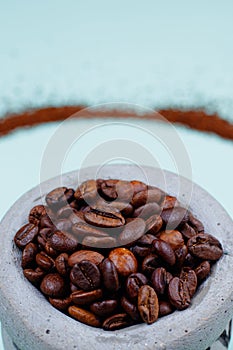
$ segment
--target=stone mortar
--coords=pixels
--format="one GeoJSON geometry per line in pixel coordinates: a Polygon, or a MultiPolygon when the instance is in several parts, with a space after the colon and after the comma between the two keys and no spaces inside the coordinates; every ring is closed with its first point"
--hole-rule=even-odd
{"type": "MultiPolygon", "coordinates": [[[[124,350],[128,348],[135,350],[184,350],[205,349],[209,346],[218,338],[233,315],[233,271],[233,222],[221,205],[203,189],[187,180],[167,171],[163,171],[163,177],[159,170],[151,167],[140,167],[129,165],[112,165],[99,169],[98,177],[110,178],[120,178],[128,180],[136,179],[145,181],[145,174],[148,179],[148,183],[161,187],[169,193],[177,196],[183,203],[187,204],[190,191],[193,185],[193,191],[191,197],[190,208],[195,215],[203,221],[206,231],[217,237],[221,242],[224,248],[224,255],[214,267],[211,275],[200,288],[193,299],[191,307],[183,311],[177,311],[173,314],[160,319],[152,325],[141,324],[113,332],[108,332],[82,324],[63,314],[51,306],[39,291],[24,278],[20,262],[20,252],[13,242],[13,238],[19,227],[26,223],[29,210],[33,206],[41,202],[45,194],[57,186],[61,185],[59,177],[47,181],[23,195],[12,207],[5,216],[0,225],[1,239],[0,272],[0,312],[2,325],[8,337],[7,341],[10,345],[9,336],[16,346],[11,349],[30,350],[85,350],[89,348],[96,350],[124,350]]],[[[78,179],[78,170],[64,175],[62,184],[71,187],[77,187],[79,181],[96,177],[97,167],[91,167],[82,170],[78,179]]]]}

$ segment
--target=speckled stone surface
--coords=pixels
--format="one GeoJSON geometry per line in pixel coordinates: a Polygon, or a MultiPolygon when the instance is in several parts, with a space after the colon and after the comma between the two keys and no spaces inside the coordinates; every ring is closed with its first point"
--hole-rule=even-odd
{"type": "MultiPolygon", "coordinates": [[[[164,171],[161,177],[161,172],[153,168],[143,166],[143,172],[137,166],[121,165],[114,165],[101,168],[97,177],[147,180],[151,184],[162,188],[171,194],[177,195],[180,200],[186,205],[190,200],[190,209],[205,223],[206,231],[216,236],[224,246],[224,255],[214,268],[210,278],[203,284],[194,298],[190,308],[181,312],[177,311],[173,314],[158,320],[157,322],[150,326],[144,324],[113,332],[107,332],[84,325],[64,315],[52,307],[41,294],[24,278],[20,264],[20,253],[13,243],[13,238],[17,229],[27,221],[28,212],[32,206],[41,202],[45,193],[61,184],[60,178],[55,178],[28,192],[20,198],[8,212],[0,224],[0,230],[2,239],[0,261],[0,312],[2,324],[6,331],[21,350],[51,350],[78,349],[82,350],[90,348],[94,350],[124,350],[128,348],[135,350],[163,350],[180,350],[205,349],[217,339],[233,315],[233,276],[232,272],[233,264],[233,242],[232,238],[233,222],[225,211],[208,193],[198,186],[169,172],[164,171]]],[[[78,171],[63,175],[62,184],[76,187],[79,181],[89,178],[96,177],[97,168],[88,168],[83,170],[78,177],[78,171]]]]}

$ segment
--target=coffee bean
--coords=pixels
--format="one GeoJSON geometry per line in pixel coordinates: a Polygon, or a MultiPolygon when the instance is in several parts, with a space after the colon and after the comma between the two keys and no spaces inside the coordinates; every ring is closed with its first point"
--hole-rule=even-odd
{"type": "Polygon", "coordinates": [[[160,189],[156,188],[152,189],[146,190],[139,192],[137,192],[133,197],[131,203],[135,209],[142,206],[148,203],[154,202],[158,203],[160,202],[163,195],[162,191],[160,189]]]}
{"type": "Polygon", "coordinates": [[[41,283],[40,288],[43,294],[47,295],[47,296],[55,298],[59,298],[63,296],[65,291],[65,283],[62,277],[57,273],[50,273],[52,274],[47,274],[43,279],[41,283]]]}
{"type": "Polygon", "coordinates": [[[111,316],[104,321],[102,326],[104,330],[107,330],[112,331],[124,328],[132,324],[132,323],[129,318],[129,316],[125,313],[120,313],[122,314],[118,314],[111,316]]]}
{"type": "Polygon", "coordinates": [[[160,239],[157,239],[153,241],[153,245],[155,253],[158,256],[167,264],[171,266],[173,266],[174,265],[176,261],[176,257],[174,252],[171,246],[167,242],[160,239]]]}
{"type": "Polygon", "coordinates": [[[70,222],[71,220],[72,225],[75,225],[76,224],[85,222],[84,216],[83,212],[77,211],[73,211],[73,212],[69,217],[70,222]]]}
{"type": "Polygon", "coordinates": [[[95,180],[88,180],[84,182],[83,182],[77,189],[74,194],[74,196],[78,201],[83,200],[87,203],[89,204],[93,202],[96,199],[97,195],[97,185],[95,180]]]}
{"type": "Polygon", "coordinates": [[[165,225],[166,225],[166,229],[174,230],[175,229],[180,225],[181,225],[187,222],[189,218],[187,210],[184,208],[178,207],[176,207],[172,209],[167,209],[162,211],[161,216],[165,225]]]}
{"type": "Polygon", "coordinates": [[[154,270],[151,277],[151,282],[152,286],[156,292],[157,294],[162,295],[165,293],[165,290],[167,286],[167,273],[165,269],[166,268],[160,267],[154,270]]]}
{"type": "Polygon", "coordinates": [[[117,308],[118,304],[117,300],[113,299],[108,299],[110,300],[106,300],[95,302],[90,306],[90,310],[96,315],[100,317],[105,317],[111,315],[117,308]]]}
{"type": "Polygon", "coordinates": [[[56,227],[58,231],[67,232],[69,232],[71,230],[72,224],[70,221],[70,220],[64,218],[59,220],[56,223],[56,227]]]}
{"type": "Polygon", "coordinates": [[[92,313],[88,311],[83,309],[76,306],[70,306],[68,309],[69,315],[79,321],[90,326],[95,327],[100,327],[101,325],[101,323],[97,316],[96,316],[92,313]]]}
{"type": "Polygon", "coordinates": [[[107,232],[104,231],[90,225],[84,222],[80,222],[73,225],[72,230],[73,234],[81,241],[85,236],[100,237],[108,237],[108,236],[107,232]]]}
{"type": "Polygon", "coordinates": [[[182,235],[179,231],[175,230],[167,230],[160,233],[159,238],[167,243],[171,246],[173,250],[176,250],[184,245],[184,241],[182,235]]]}
{"type": "Polygon", "coordinates": [[[134,181],[130,181],[130,182],[133,187],[134,194],[138,193],[139,192],[147,190],[147,186],[146,184],[142,182],[137,180],[132,180],[134,181]]]}
{"type": "Polygon", "coordinates": [[[51,270],[54,266],[54,260],[44,252],[41,252],[36,255],[36,262],[39,267],[44,270],[47,271],[51,270]]]}
{"type": "Polygon", "coordinates": [[[125,248],[117,248],[113,250],[112,250],[109,255],[109,260],[111,260],[114,264],[119,274],[126,277],[127,276],[137,271],[138,264],[136,259],[132,252],[129,250],[125,248]]]}
{"type": "Polygon", "coordinates": [[[22,255],[22,264],[21,264],[23,269],[27,268],[32,266],[35,260],[36,255],[38,250],[37,247],[37,245],[33,243],[28,243],[24,249],[22,255]]]}
{"type": "Polygon", "coordinates": [[[159,302],[159,316],[161,317],[171,314],[174,310],[174,309],[170,302],[162,300],[160,301],[159,302]]]}
{"type": "Polygon", "coordinates": [[[140,287],[138,295],[138,308],[140,315],[142,319],[145,323],[150,324],[154,323],[158,318],[159,310],[159,304],[157,295],[153,288],[148,285],[145,285],[140,287]]]}
{"type": "Polygon", "coordinates": [[[137,322],[139,322],[141,318],[138,310],[136,305],[135,305],[127,299],[127,298],[123,296],[121,299],[121,305],[124,310],[131,318],[133,320],[137,322]]]}
{"type": "Polygon", "coordinates": [[[186,257],[188,253],[188,250],[186,245],[182,245],[184,246],[180,247],[173,252],[175,252],[176,260],[176,269],[180,270],[181,268],[184,264],[186,257]]]}
{"type": "Polygon", "coordinates": [[[161,206],[163,210],[169,209],[173,209],[175,207],[179,206],[179,203],[176,197],[170,196],[166,195],[168,196],[165,196],[161,204],[161,206]]]}
{"type": "Polygon", "coordinates": [[[73,190],[69,189],[65,187],[60,187],[53,190],[47,194],[45,199],[49,207],[50,207],[54,210],[58,210],[59,209],[72,199],[73,195],[73,190]]]}
{"type": "Polygon", "coordinates": [[[182,234],[184,238],[188,239],[196,235],[198,233],[187,223],[185,223],[185,224],[181,226],[180,231],[182,234]]]}
{"type": "Polygon", "coordinates": [[[83,239],[82,244],[82,245],[86,247],[101,248],[111,248],[116,246],[116,239],[113,237],[108,236],[106,237],[99,237],[87,236],[83,239]]]}
{"type": "Polygon", "coordinates": [[[29,216],[29,223],[31,223],[35,225],[39,225],[41,217],[47,214],[46,211],[46,209],[44,205],[36,205],[38,206],[34,206],[30,211],[29,216]]]}
{"type": "Polygon", "coordinates": [[[101,254],[97,252],[89,250],[79,250],[81,251],[77,251],[70,256],[68,260],[68,263],[70,267],[73,267],[74,265],[79,263],[85,260],[89,261],[97,265],[99,265],[102,261],[104,258],[105,257],[101,254]]]}
{"type": "Polygon", "coordinates": [[[75,251],[78,247],[78,243],[77,239],[70,234],[69,233],[65,233],[61,231],[55,231],[49,240],[49,242],[52,248],[59,252],[71,252],[75,251]]]}
{"type": "Polygon", "coordinates": [[[88,291],[96,289],[100,286],[100,278],[101,278],[99,269],[96,265],[89,261],[84,260],[79,263],[74,265],[70,273],[70,276],[71,282],[77,286],[85,291],[88,291]]]}
{"type": "Polygon", "coordinates": [[[129,203],[125,202],[121,202],[117,200],[112,201],[114,202],[110,202],[106,204],[104,204],[112,208],[121,212],[121,213],[124,217],[128,217],[128,216],[132,215],[133,211],[134,211],[133,206],[129,203]]]}
{"type": "Polygon", "coordinates": [[[102,261],[100,265],[100,270],[102,275],[103,283],[106,289],[112,291],[117,291],[119,288],[119,280],[117,270],[113,262],[107,258],[102,261]]]}
{"type": "Polygon", "coordinates": [[[57,270],[58,273],[62,276],[67,276],[69,272],[68,259],[69,257],[67,253],[62,253],[56,258],[55,262],[55,266],[57,270]]]}
{"type": "Polygon", "coordinates": [[[130,249],[132,252],[138,259],[143,258],[144,258],[151,253],[151,248],[149,247],[136,245],[136,246],[131,247],[130,249]]]}
{"type": "Polygon", "coordinates": [[[214,261],[220,259],[223,253],[222,247],[218,239],[209,234],[205,233],[206,234],[200,233],[195,236],[189,239],[187,243],[187,246],[190,253],[196,257],[199,258],[206,260],[210,260],[214,261]]]}
{"type": "Polygon", "coordinates": [[[189,214],[189,220],[188,222],[190,226],[194,228],[194,229],[197,233],[201,233],[204,232],[204,226],[202,222],[195,217],[190,213],[189,214]]]}
{"type": "Polygon", "coordinates": [[[139,290],[141,286],[146,285],[148,281],[147,277],[141,273],[134,273],[129,276],[126,281],[126,291],[130,299],[135,300],[137,299],[139,290]]]}
{"type": "Polygon", "coordinates": [[[47,215],[43,215],[40,220],[40,228],[47,228],[54,229],[54,219],[53,217],[46,214],[47,215]]]}
{"type": "Polygon", "coordinates": [[[156,254],[148,254],[144,259],[142,263],[142,270],[146,275],[150,276],[157,267],[161,266],[161,262],[156,254]]]}
{"type": "Polygon", "coordinates": [[[109,207],[93,207],[89,209],[90,210],[84,213],[84,217],[87,223],[100,227],[112,228],[117,227],[123,226],[125,224],[125,220],[121,213],[115,209],[113,209],[108,206],[109,207]]]}
{"type": "Polygon", "coordinates": [[[116,180],[103,180],[100,186],[100,188],[99,192],[101,196],[107,200],[108,200],[112,201],[117,199],[123,201],[130,201],[133,195],[134,191],[133,185],[129,182],[128,181],[116,180]]]}
{"type": "Polygon", "coordinates": [[[197,286],[197,277],[195,273],[195,271],[189,269],[185,269],[185,268],[181,271],[180,278],[183,282],[187,284],[188,289],[190,297],[192,298],[196,290],[197,286]]]}
{"type": "Polygon", "coordinates": [[[203,281],[209,274],[211,269],[210,263],[207,261],[203,261],[201,264],[196,267],[195,271],[197,278],[197,279],[199,283],[203,281]]]}
{"type": "Polygon", "coordinates": [[[38,227],[33,224],[29,223],[20,228],[15,235],[14,240],[14,241],[18,248],[22,249],[27,246],[26,245],[30,243],[34,240],[37,235],[39,230],[38,227]]]}
{"type": "MultiPolygon", "coordinates": [[[[74,304],[81,305],[87,305],[92,303],[102,298],[103,297],[103,293],[101,289],[95,289],[97,290],[87,291],[79,290],[72,293],[71,295],[71,299],[74,304]]],[[[92,310],[91,310],[91,311],[95,312],[92,310]]]]}
{"type": "Polygon", "coordinates": [[[146,222],[146,232],[150,234],[155,235],[159,232],[162,227],[163,223],[161,216],[157,215],[153,215],[147,219],[146,222]]]}
{"type": "Polygon", "coordinates": [[[57,211],[57,217],[60,219],[68,219],[73,212],[73,208],[69,205],[66,205],[62,207],[57,211]]]}
{"type": "Polygon", "coordinates": [[[59,251],[58,253],[55,249],[52,248],[49,242],[46,242],[44,248],[45,251],[50,257],[55,258],[59,255],[59,251]]]}
{"type": "Polygon", "coordinates": [[[168,288],[168,292],[169,300],[173,306],[179,310],[183,310],[189,307],[191,300],[187,283],[177,277],[174,277],[170,282],[168,288]]]}
{"type": "Polygon", "coordinates": [[[64,312],[67,311],[67,310],[71,303],[71,297],[69,297],[62,299],[53,298],[49,297],[49,301],[52,306],[59,310],[64,312]]]}
{"type": "Polygon", "coordinates": [[[135,210],[133,214],[133,217],[139,217],[139,216],[145,219],[146,219],[153,215],[157,214],[161,212],[161,210],[160,206],[156,203],[148,203],[144,205],[139,207],[136,209],[135,210]]]}
{"type": "Polygon", "coordinates": [[[155,239],[155,236],[148,233],[146,235],[145,233],[142,237],[141,235],[141,238],[137,240],[136,244],[139,245],[147,247],[151,247],[152,244],[155,239]]]}
{"type": "Polygon", "coordinates": [[[137,240],[144,234],[146,225],[144,220],[140,218],[135,218],[135,220],[134,220],[129,223],[125,225],[119,237],[119,243],[120,245],[124,245],[135,242],[137,240]]]}
{"type": "Polygon", "coordinates": [[[44,271],[39,268],[34,269],[36,270],[30,269],[24,269],[24,271],[23,272],[25,277],[33,284],[37,286],[42,280],[45,274],[45,271],[44,271]]]}

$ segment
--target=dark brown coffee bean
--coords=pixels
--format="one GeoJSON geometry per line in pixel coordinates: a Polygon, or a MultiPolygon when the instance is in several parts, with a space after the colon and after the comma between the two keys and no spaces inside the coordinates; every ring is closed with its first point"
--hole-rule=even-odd
{"type": "Polygon", "coordinates": [[[167,286],[167,273],[165,269],[166,268],[160,267],[154,270],[151,277],[151,282],[152,286],[156,292],[157,294],[162,295],[165,293],[165,290],[167,286]]]}
{"type": "Polygon", "coordinates": [[[167,243],[171,246],[173,250],[176,250],[184,245],[184,241],[182,235],[179,231],[175,230],[167,230],[160,233],[159,238],[167,243]]]}
{"type": "Polygon", "coordinates": [[[97,290],[88,291],[84,291],[82,290],[76,291],[71,294],[71,298],[73,303],[79,305],[87,305],[92,303],[102,298],[103,297],[103,293],[101,289],[95,289],[97,290]]]}
{"type": "Polygon", "coordinates": [[[148,285],[145,285],[140,287],[138,295],[138,308],[140,315],[142,319],[145,323],[150,324],[154,323],[158,318],[159,310],[159,304],[157,295],[153,288],[148,285]]]}
{"type": "Polygon", "coordinates": [[[119,274],[126,277],[133,273],[135,273],[137,270],[138,265],[137,261],[135,257],[131,251],[125,248],[117,248],[113,250],[112,250],[109,255],[109,260],[111,260],[114,264],[119,274]]]}
{"type": "Polygon", "coordinates": [[[126,281],[126,291],[129,297],[133,300],[137,299],[139,290],[141,286],[146,285],[148,281],[146,276],[141,273],[134,273],[129,276],[126,281]]]}
{"type": "Polygon", "coordinates": [[[163,195],[162,191],[161,190],[157,188],[153,188],[153,189],[146,190],[136,193],[133,197],[131,203],[135,209],[142,206],[148,203],[154,202],[158,203],[160,202],[163,195]]]}
{"type": "Polygon", "coordinates": [[[186,245],[182,245],[184,246],[180,247],[173,252],[175,252],[176,260],[176,269],[180,270],[181,268],[184,264],[184,262],[188,253],[188,250],[186,245]]]}
{"type": "Polygon", "coordinates": [[[198,283],[202,282],[209,274],[211,269],[210,263],[208,261],[204,261],[202,262],[196,267],[195,272],[197,277],[198,283]]]}
{"type": "Polygon", "coordinates": [[[47,271],[51,270],[54,266],[54,260],[44,252],[41,252],[36,255],[36,262],[39,267],[44,270],[47,271]]]}
{"type": "Polygon", "coordinates": [[[39,285],[42,280],[45,274],[45,271],[44,271],[39,268],[34,269],[36,270],[30,269],[24,269],[24,271],[23,272],[25,277],[33,284],[37,286],[39,285]]]}
{"type": "Polygon", "coordinates": [[[117,199],[121,201],[130,201],[133,195],[134,191],[133,185],[129,182],[128,181],[116,180],[105,180],[101,183],[99,192],[101,196],[107,200],[108,200],[112,201],[117,199]]]}
{"type": "Polygon", "coordinates": [[[56,258],[55,262],[55,266],[58,272],[61,276],[67,276],[67,275],[69,272],[68,259],[69,257],[67,253],[62,253],[56,258]]]}
{"type": "Polygon", "coordinates": [[[151,247],[152,244],[155,239],[155,236],[152,235],[148,233],[149,234],[144,234],[141,238],[137,240],[136,244],[139,245],[147,247],[151,247]]]}
{"type": "Polygon", "coordinates": [[[49,207],[50,207],[54,210],[58,210],[59,209],[63,206],[67,205],[67,202],[69,202],[73,199],[73,195],[74,191],[65,187],[60,187],[51,191],[51,192],[47,194],[45,199],[49,207]]]}
{"type": "Polygon", "coordinates": [[[136,305],[135,305],[131,302],[125,297],[123,296],[121,299],[121,305],[124,310],[131,318],[133,320],[137,322],[140,321],[141,318],[138,310],[136,305]]]}
{"type": "Polygon", "coordinates": [[[174,230],[175,229],[180,225],[181,225],[187,222],[189,218],[188,213],[188,211],[184,208],[178,207],[176,207],[172,209],[167,209],[162,211],[161,216],[165,225],[166,225],[166,229],[174,230]]]}
{"type": "Polygon", "coordinates": [[[149,254],[149,255],[145,257],[142,263],[142,270],[146,275],[150,276],[156,268],[161,266],[161,262],[156,254],[149,254]]]}
{"type": "Polygon", "coordinates": [[[204,232],[204,226],[202,222],[196,218],[190,213],[189,214],[189,220],[188,222],[190,226],[194,228],[194,230],[198,233],[204,232]]]}
{"type": "Polygon", "coordinates": [[[52,248],[49,242],[46,242],[44,248],[45,251],[50,257],[55,258],[59,255],[59,252],[52,248]]]}
{"type": "Polygon", "coordinates": [[[20,228],[15,235],[14,240],[14,241],[18,248],[23,249],[27,244],[32,242],[34,240],[38,233],[38,227],[33,224],[31,224],[29,223],[20,228]]]}
{"type": "Polygon", "coordinates": [[[83,182],[77,189],[74,194],[74,196],[78,201],[83,200],[88,204],[93,202],[96,198],[98,193],[97,192],[97,185],[95,180],[88,180],[84,182],[83,182]]]}
{"type": "Polygon", "coordinates": [[[174,310],[174,309],[170,302],[162,300],[160,301],[159,302],[159,316],[161,317],[171,314],[174,310]]]}
{"type": "Polygon", "coordinates": [[[135,210],[133,214],[133,217],[139,217],[139,216],[145,219],[146,219],[153,215],[157,214],[161,212],[161,210],[160,206],[156,203],[148,203],[144,205],[139,207],[136,209],[135,210]]]}
{"type": "Polygon", "coordinates": [[[146,232],[150,234],[155,235],[159,232],[162,227],[163,223],[161,216],[157,215],[153,215],[147,219],[146,222],[146,232]]]}
{"type": "Polygon", "coordinates": [[[98,289],[100,285],[100,278],[101,278],[99,269],[96,265],[89,261],[84,260],[79,263],[73,266],[73,267],[70,273],[70,279],[72,283],[76,285],[81,289],[85,291],[89,291],[91,290],[98,289]]]}
{"type": "Polygon", "coordinates": [[[170,209],[174,209],[172,208],[179,206],[179,203],[176,197],[170,196],[165,196],[161,204],[162,210],[170,209]]]}
{"type": "Polygon", "coordinates": [[[197,277],[195,273],[195,271],[189,269],[185,269],[185,268],[181,271],[180,278],[183,282],[187,284],[188,289],[190,297],[192,298],[192,297],[195,293],[197,286],[197,277]]]}
{"type": "Polygon", "coordinates": [[[121,213],[115,209],[113,209],[108,206],[109,207],[98,207],[100,208],[94,207],[90,208],[89,211],[84,213],[84,217],[87,223],[100,227],[112,228],[117,227],[123,226],[125,224],[125,220],[121,213]]]}
{"type": "Polygon", "coordinates": [[[169,300],[173,306],[179,310],[182,310],[188,308],[190,304],[191,300],[189,292],[187,283],[177,277],[174,277],[170,282],[168,288],[168,292],[169,300]]]}
{"type": "Polygon", "coordinates": [[[98,265],[101,263],[104,258],[105,257],[101,254],[97,252],[89,250],[79,250],[81,251],[77,251],[70,256],[68,260],[68,263],[70,267],[72,267],[76,264],[80,263],[81,261],[86,260],[98,265]]]}
{"type": "Polygon", "coordinates": [[[70,222],[71,220],[72,225],[75,225],[76,224],[85,222],[84,216],[83,212],[78,211],[74,211],[69,217],[70,222]]]}
{"type": "Polygon", "coordinates": [[[108,237],[108,234],[102,230],[96,228],[87,223],[83,222],[80,222],[73,225],[72,230],[73,234],[81,241],[85,236],[100,237],[108,237]]]}
{"type": "Polygon", "coordinates": [[[41,230],[43,228],[51,228],[53,231],[54,227],[54,218],[49,216],[50,215],[45,214],[47,215],[42,216],[40,220],[40,226],[41,230]]]}
{"type": "Polygon", "coordinates": [[[22,256],[22,268],[25,269],[32,266],[35,260],[36,255],[38,250],[37,246],[33,243],[28,243],[30,244],[27,244],[23,251],[22,256]]]}
{"type": "Polygon", "coordinates": [[[134,220],[129,223],[125,225],[119,237],[119,243],[120,245],[124,245],[132,243],[137,240],[144,234],[146,225],[144,220],[140,218],[135,218],[134,220]]]}
{"type": "Polygon", "coordinates": [[[71,224],[70,220],[63,218],[65,219],[61,219],[56,222],[56,228],[58,231],[67,232],[71,231],[72,226],[72,222],[71,224]]]}
{"type": "Polygon", "coordinates": [[[185,258],[184,262],[184,266],[187,267],[191,267],[189,268],[193,269],[198,266],[198,265],[200,262],[201,261],[197,258],[193,256],[188,252],[185,258]]]}
{"type": "Polygon", "coordinates": [[[195,236],[189,239],[187,243],[187,246],[190,253],[194,256],[201,259],[210,260],[214,261],[220,259],[221,255],[222,256],[223,252],[221,244],[218,240],[218,239],[209,234],[205,233],[206,234],[200,233],[195,236]]]}
{"type": "Polygon", "coordinates": [[[76,291],[81,290],[71,282],[70,283],[70,289],[71,293],[75,292],[76,291]]]}
{"type": "Polygon", "coordinates": [[[108,236],[106,237],[99,237],[87,236],[83,239],[82,244],[82,245],[86,247],[101,248],[111,248],[116,246],[116,239],[113,237],[108,236]]]}
{"type": "Polygon", "coordinates": [[[137,180],[132,180],[134,181],[130,181],[131,185],[133,186],[134,194],[138,193],[139,192],[147,190],[147,186],[146,184],[142,182],[137,180]]]}
{"type": "Polygon", "coordinates": [[[35,225],[39,225],[41,217],[47,214],[46,211],[46,209],[44,205],[36,205],[38,206],[34,206],[30,211],[29,216],[29,223],[31,223],[35,225]]]}
{"type": "Polygon", "coordinates": [[[184,238],[188,239],[196,235],[198,233],[187,223],[185,223],[185,224],[181,226],[179,230],[182,234],[184,238]]]}
{"type": "Polygon", "coordinates": [[[65,233],[61,231],[55,231],[49,240],[49,242],[52,248],[59,252],[71,252],[75,251],[78,247],[78,243],[77,239],[70,234],[69,233],[65,233]]]}
{"type": "Polygon", "coordinates": [[[151,253],[151,248],[149,247],[136,245],[136,246],[131,247],[130,249],[135,256],[139,258],[144,258],[151,253]]]}
{"type": "Polygon", "coordinates": [[[104,321],[102,326],[104,330],[107,330],[112,331],[124,328],[131,325],[132,323],[129,318],[129,316],[125,313],[120,313],[122,314],[118,314],[111,316],[104,321]]]}
{"type": "Polygon", "coordinates": [[[66,312],[71,303],[71,297],[69,297],[62,299],[53,298],[49,297],[49,301],[52,306],[59,310],[64,312],[65,310],[66,312]]]}
{"type": "Polygon", "coordinates": [[[117,270],[113,262],[107,258],[102,261],[100,265],[100,269],[102,276],[104,287],[111,291],[117,291],[119,288],[119,280],[117,270]]]}
{"type": "Polygon", "coordinates": [[[101,323],[97,316],[96,316],[92,313],[86,310],[80,308],[76,306],[70,306],[68,309],[69,315],[79,321],[90,326],[95,327],[100,327],[101,325],[101,323]]]}
{"type": "Polygon", "coordinates": [[[51,273],[53,274],[49,274],[44,277],[41,283],[40,288],[43,294],[53,298],[59,298],[63,296],[65,291],[65,283],[62,277],[57,273],[51,273]]]}
{"type": "Polygon", "coordinates": [[[160,239],[157,239],[153,241],[153,245],[155,253],[158,256],[166,263],[171,266],[173,266],[174,265],[176,261],[176,257],[174,252],[171,246],[166,242],[160,239]]]}
{"type": "Polygon", "coordinates": [[[73,208],[69,205],[66,205],[62,207],[57,211],[57,217],[60,219],[68,219],[73,212],[73,208]]]}
{"type": "Polygon", "coordinates": [[[110,300],[105,300],[96,302],[94,303],[90,306],[90,310],[96,315],[100,317],[105,317],[111,315],[116,309],[118,305],[118,304],[117,300],[113,299],[108,299],[110,300]]]}
{"type": "Polygon", "coordinates": [[[121,213],[124,217],[128,217],[128,216],[132,215],[133,211],[134,210],[132,205],[129,203],[125,202],[121,202],[117,200],[114,200],[114,201],[107,204],[104,204],[111,207],[116,210],[120,211],[121,213]]]}

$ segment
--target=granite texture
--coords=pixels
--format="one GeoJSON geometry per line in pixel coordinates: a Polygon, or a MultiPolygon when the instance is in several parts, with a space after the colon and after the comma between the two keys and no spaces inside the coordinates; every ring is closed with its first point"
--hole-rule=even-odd
{"type": "Polygon", "coordinates": [[[17,201],[5,216],[0,225],[0,229],[2,236],[2,247],[0,259],[0,310],[2,325],[17,346],[22,350],[53,350],[76,349],[83,350],[88,348],[106,350],[124,350],[128,348],[135,350],[143,349],[148,350],[179,350],[206,349],[218,338],[233,315],[233,293],[232,289],[233,279],[232,269],[233,265],[233,245],[232,236],[233,224],[231,219],[222,207],[203,189],[187,180],[167,171],[161,172],[154,168],[143,167],[143,172],[139,167],[126,165],[112,165],[100,169],[98,176],[128,179],[138,179],[156,185],[175,195],[186,205],[190,201],[190,208],[204,223],[207,231],[216,236],[224,246],[224,255],[214,268],[212,273],[208,280],[203,284],[194,298],[190,308],[181,312],[177,311],[173,314],[158,320],[159,321],[150,326],[144,324],[113,332],[106,332],[100,329],[95,329],[80,323],[64,315],[52,307],[41,294],[24,278],[20,264],[20,253],[13,243],[13,238],[17,229],[26,222],[28,212],[32,206],[41,202],[45,193],[62,183],[75,188],[79,181],[96,176],[97,171],[95,167],[83,169],[80,174],[76,171],[65,175],[61,178],[52,179],[28,192],[17,201]]]}

